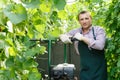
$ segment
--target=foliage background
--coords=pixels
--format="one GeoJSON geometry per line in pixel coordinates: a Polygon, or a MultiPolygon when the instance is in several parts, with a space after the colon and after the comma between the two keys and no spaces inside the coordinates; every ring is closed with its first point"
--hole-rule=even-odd
{"type": "Polygon", "coordinates": [[[3,80],[39,80],[42,78],[40,73],[37,68],[38,64],[39,63],[35,62],[36,55],[42,54],[46,51],[45,47],[38,44],[38,42],[34,43],[28,40],[33,39],[56,39],[58,38],[60,34],[64,33],[74,28],[80,27],[79,26],[76,17],[80,10],[88,10],[90,11],[93,18],[93,25],[99,25],[103,27],[106,31],[108,39],[107,42],[108,44],[106,50],[106,56],[108,67],[108,80],[120,80],[119,75],[120,77],[120,42],[120,38],[119,40],[120,34],[119,32],[120,28],[120,0],[76,0],[75,2],[71,3],[67,0],[0,0],[0,79],[3,80]]]}

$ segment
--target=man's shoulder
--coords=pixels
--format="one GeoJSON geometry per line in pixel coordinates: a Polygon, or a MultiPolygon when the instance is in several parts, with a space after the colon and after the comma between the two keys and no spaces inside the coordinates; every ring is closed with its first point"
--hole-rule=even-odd
{"type": "Polygon", "coordinates": [[[82,29],[80,28],[76,28],[71,30],[68,32],[73,32],[80,31],[82,29]]]}
{"type": "Polygon", "coordinates": [[[68,34],[73,35],[76,33],[81,31],[81,28],[77,28],[70,30],[68,33],[68,34]]]}
{"type": "Polygon", "coordinates": [[[104,30],[104,28],[100,26],[91,26],[96,30],[104,30]]]}

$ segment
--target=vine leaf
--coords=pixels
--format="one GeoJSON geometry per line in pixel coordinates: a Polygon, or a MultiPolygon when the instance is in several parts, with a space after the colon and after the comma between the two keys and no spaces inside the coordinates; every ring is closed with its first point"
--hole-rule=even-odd
{"type": "Polygon", "coordinates": [[[64,0],[54,0],[54,3],[57,9],[60,10],[64,9],[65,5],[66,5],[66,1],[64,0]]]}
{"type": "Polygon", "coordinates": [[[26,8],[35,8],[39,7],[40,1],[41,0],[26,0],[24,1],[22,0],[22,2],[26,8]]]}
{"type": "Polygon", "coordinates": [[[118,58],[117,67],[120,67],[120,57],[118,58]]]}
{"type": "Polygon", "coordinates": [[[17,5],[13,4],[9,4],[11,5],[7,5],[5,9],[3,11],[5,15],[9,18],[12,23],[17,24],[21,22],[22,22],[22,21],[27,19],[27,13],[25,8],[20,4],[15,4],[17,5]]]}

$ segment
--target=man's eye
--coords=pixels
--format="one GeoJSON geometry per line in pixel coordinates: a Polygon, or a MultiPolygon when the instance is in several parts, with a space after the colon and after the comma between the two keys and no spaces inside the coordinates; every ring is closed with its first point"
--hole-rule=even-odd
{"type": "Polygon", "coordinates": [[[90,18],[85,18],[87,20],[90,18]]]}
{"type": "Polygon", "coordinates": [[[80,19],[81,22],[83,19],[80,19]]]}

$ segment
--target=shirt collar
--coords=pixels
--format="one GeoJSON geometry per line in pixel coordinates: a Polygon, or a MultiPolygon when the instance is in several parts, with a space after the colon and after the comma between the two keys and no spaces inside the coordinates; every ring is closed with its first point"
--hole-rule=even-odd
{"type": "MultiPolygon", "coordinates": [[[[80,28],[80,33],[82,34],[83,33],[82,28],[81,26],[80,28]]],[[[90,32],[92,30],[92,26],[91,25],[88,32],[90,32]]]]}

